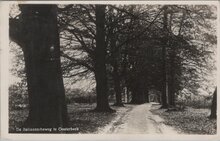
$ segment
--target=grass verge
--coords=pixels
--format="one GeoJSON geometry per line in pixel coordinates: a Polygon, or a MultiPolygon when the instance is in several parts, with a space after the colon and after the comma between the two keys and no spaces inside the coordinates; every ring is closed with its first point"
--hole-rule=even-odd
{"type": "MultiPolygon", "coordinates": [[[[95,109],[96,104],[94,103],[72,103],[67,105],[68,107],[68,115],[70,120],[69,123],[69,127],[76,128],[80,129],[78,133],[96,133],[98,129],[103,127],[109,123],[117,116],[117,112],[113,113],[106,112],[96,112],[92,111],[95,109]]],[[[17,131],[16,132],[16,127],[20,128],[26,119],[28,115],[28,109],[26,108],[22,109],[12,110],[9,111],[9,132],[12,133],[22,133],[17,131]]],[[[122,107],[118,107],[114,106],[111,108],[117,111],[120,108],[124,108],[122,107]]]]}
{"type": "Polygon", "coordinates": [[[183,133],[188,134],[208,134],[212,135],[218,133],[216,132],[217,128],[217,122],[216,120],[212,120],[208,118],[210,111],[209,109],[197,109],[189,107],[187,107],[185,111],[171,111],[167,112],[166,109],[159,109],[159,108],[158,104],[157,106],[153,106],[151,112],[160,116],[165,120],[164,123],[164,124],[175,127],[175,128],[180,129],[183,133]]]}

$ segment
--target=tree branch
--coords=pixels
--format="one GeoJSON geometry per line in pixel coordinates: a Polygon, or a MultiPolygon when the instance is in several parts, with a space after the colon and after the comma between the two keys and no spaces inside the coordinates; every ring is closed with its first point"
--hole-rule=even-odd
{"type": "Polygon", "coordinates": [[[88,64],[84,61],[77,59],[71,57],[66,54],[64,54],[61,50],[61,56],[68,59],[69,60],[73,62],[72,65],[80,65],[85,67],[92,71],[94,71],[94,68],[90,65],[88,64]]]}
{"type": "Polygon", "coordinates": [[[161,9],[152,21],[153,22],[149,22],[151,23],[141,32],[137,35],[131,38],[128,38],[126,41],[122,42],[119,46],[118,44],[118,48],[126,44],[127,43],[132,41],[138,38],[144,34],[154,23],[159,16],[163,10],[163,8],[161,8],[161,9]]]}

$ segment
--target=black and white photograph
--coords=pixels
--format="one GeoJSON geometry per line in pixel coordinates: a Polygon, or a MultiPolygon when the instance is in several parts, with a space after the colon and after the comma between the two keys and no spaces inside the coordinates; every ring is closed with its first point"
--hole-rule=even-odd
{"type": "MultiPolygon", "coordinates": [[[[8,36],[8,45],[1,47],[1,54],[6,47],[8,51],[8,58],[1,58],[1,63],[8,62],[7,85],[7,94],[3,94],[7,99],[7,124],[7,134],[51,134],[55,135],[60,134],[68,135],[83,134],[119,134],[168,135],[172,136],[185,135],[217,135],[217,89],[218,81],[217,76],[218,56],[217,52],[219,3],[177,3],[130,2],[95,2],[80,2],[76,3],[69,1],[66,3],[59,2],[39,3],[12,2],[8,4],[8,36]]],[[[5,82],[1,79],[1,84],[5,82]]],[[[1,100],[3,95],[1,92],[1,100]]]]}

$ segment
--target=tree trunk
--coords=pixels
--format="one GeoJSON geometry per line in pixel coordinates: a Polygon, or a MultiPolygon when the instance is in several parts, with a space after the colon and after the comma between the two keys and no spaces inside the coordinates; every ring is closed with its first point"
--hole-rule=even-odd
{"type": "Polygon", "coordinates": [[[131,92],[129,87],[127,86],[126,85],[127,92],[126,90],[127,99],[127,103],[130,103],[130,96],[131,92]]]}
{"type": "Polygon", "coordinates": [[[118,65],[117,61],[115,61],[113,67],[114,70],[113,71],[114,88],[116,97],[116,103],[113,105],[118,106],[124,106],[122,102],[122,95],[121,86],[121,82],[118,70],[118,65]]]}
{"type": "Polygon", "coordinates": [[[24,38],[23,50],[24,54],[25,66],[27,78],[28,91],[29,97],[29,115],[27,120],[24,126],[29,127],[66,127],[68,123],[67,113],[67,109],[65,101],[65,93],[61,69],[60,56],[60,49],[59,36],[57,22],[57,7],[54,5],[20,5],[21,13],[22,27],[22,31],[24,38]]]}
{"type": "Polygon", "coordinates": [[[162,51],[163,64],[162,65],[162,74],[163,72],[162,78],[163,76],[162,83],[162,93],[161,97],[162,95],[161,99],[162,107],[160,108],[168,108],[167,95],[167,77],[166,62],[166,48],[164,44],[162,51]]]}
{"type": "Polygon", "coordinates": [[[175,107],[175,85],[174,87],[175,81],[174,83],[175,77],[174,79],[175,75],[175,66],[174,62],[175,58],[175,50],[173,46],[172,47],[171,49],[172,53],[171,51],[170,62],[170,66],[169,64],[170,68],[170,72],[169,87],[169,94],[168,92],[169,104],[170,106],[175,107]]]}
{"type": "Polygon", "coordinates": [[[148,88],[146,88],[145,93],[145,102],[149,103],[150,102],[149,99],[149,92],[148,88]]]}
{"type": "MultiPolygon", "coordinates": [[[[168,96],[169,100],[169,106],[174,107],[175,107],[175,96],[174,87],[173,80],[170,80],[173,82],[170,82],[169,89],[170,87],[168,96]]],[[[172,77],[174,76],[170,76],[172,77]]],[[[173,78],[171,78],[171,79],[172,79],[173,78]]]]}
{"type": "Polygon", "coordinates": [[[213,98],[212,102],[211,113],[210,118],[212,119],[216,119],[217,117],[217,88],[216,88],[213,94],[213,98]]]}
{"type": "MultiPolygon", "coordinates": [[[[162,48],[162,61],[163,59],[162,66],[162,74],[163,72],[162,76],[163,78],[162,82],[163,80],[162,85],[162,107],[160,108],[168,108],[167,97],[167,76],[166,61],[166,53],[167,39],[166,39],[167,37],[165,36],[163,40],[164,40],[163,42],[164,44],[162,48]]],[[[164,26],[163,29],[165,34],[166,36],[167,31],[167,6],[164,6],[164,11],[163,22],[164,26]]]]}
{"type": "MultiPolygon", "coordinates": [[[[110,59],[111,65],[113,68],[113,74],[114,88],[116,100],[115,106],[124,106],[122,102],[122,91],[121,82],[121,78],[119,70],[119,58],[120,50],[118,46],[118,49],[116,44],[117,40],[117,34],[115,34],[115,31],[117,27],[116,23],[114,26],[110,26],[108,33],[109,34],[110,48],[111,54],[110,59]]],[[[108,19],[109,21],[109,23],[111,23],[113,22],[114,12],[113,13],[114,9],[111,7],[110,7],[109,11],[108,11],[110,15],[108,19]]]]}
{"type": "Polygon", "coordinates": [[[102,112],[108,112],[113,110],[109,107],[108,99],[108,95],[107,90],[108,90],[107,83],[106,61],[106,52],[105,33],[105,5],[96,5],[95,9],[96,19],[96,41],[95,56],[95,60],[94,64],[95,70],[96,88],[97,98],[97,106],[95,110],[95,111],[102,112]]]}

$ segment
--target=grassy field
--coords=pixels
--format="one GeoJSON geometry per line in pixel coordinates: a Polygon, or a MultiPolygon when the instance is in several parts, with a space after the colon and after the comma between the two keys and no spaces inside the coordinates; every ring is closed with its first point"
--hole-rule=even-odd
{"type": "Polygon", "coordinates": [[[210,120],[208,117],[210,113],[210,110],[208,109],[197,109],[189,107],[188,107],[183,111],[166,111],[166,109],[159,109],[159,107],[160,106],[156,105],[154,107],[153,105],[151,112],[160,116],[164,119],[165,119],[164,124],[172,126],[177,128],[175,129],[182,131],[183,133],[190,134],[216,134],[217,126],[217,121],[215,120],[210,120]]]}

